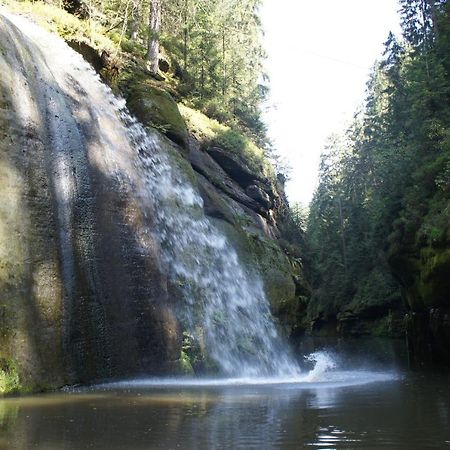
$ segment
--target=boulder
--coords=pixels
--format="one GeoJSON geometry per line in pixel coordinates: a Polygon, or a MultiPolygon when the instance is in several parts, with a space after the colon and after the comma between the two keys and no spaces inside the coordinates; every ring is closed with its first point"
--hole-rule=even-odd
{"type": "Polygon", "coordinates": [[[245,163],[229,152],[217,147],[211,147],[206,149],[207,153],[219,164],[226,173],[242,187],[245,188],[251,184],[253,184],[256,179],[260,179],[263,175],[253,173],[245,163]]]}
{"type": "Polygon", "coordinates": [[[147,78],[134,74],[131,77],[121,83],[121,88],[125,95],[127,100],[127,105],[130,110],[143,124],[157,129],[181,147],[182,151],[188,153],[188,135],[185,123],[179,111],[176,103],[168,92],[154,86],[147,78]]]}

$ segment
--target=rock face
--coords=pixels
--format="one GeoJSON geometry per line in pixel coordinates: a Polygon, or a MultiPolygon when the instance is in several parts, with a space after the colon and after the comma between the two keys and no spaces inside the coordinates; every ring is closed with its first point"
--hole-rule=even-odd
{"type": "Polygon", "coordinates": [[[248,167],[231,154],[217,147],[203,150],[198,142],[191,138],[189,159],[196,173],[205,205],[205,212],[225,234],[237,250],[242,261],[250,268],[257,269],[262,277],[266,294],[270,301],[272,312],[278,319],[288,335],[292,333],[300,319],[305,297],[309,295],[309,287],[304,275],[300,260],[288,257],[280,246],[278,239],[282,235],[278,225],[283,223],[283,210],[287,205],[281,186],[275,182],[252,173],[248,167]]]}
{"type": "Polygon", "coordinates": [[[158,129],[160,131],[186,151],[188,146],[188,135],[186,126],[176,104],[168,92],[158,88],[151,84],[148,78],[149,74],[136,70],[136,69],[130,73],[125,73],[118,82],[120,90],[124,93],[128,107],[144,125],[158,129]]]}
{"type": "MultiPolygon", "coordinates": [[[[150,232],[155,215],[151,208],[143,208],[139,190],[142,183],[134,165],[136,152],[120,131],[124,126],[111,110],[112,97],[79,56],[68,56],[68,48],[56,38],[41,37],[39,29],[17,19],[0,16],[0,269],[0,375],[20,380],[21,389],[34,389],[142,374],[177,373],[190,365],[182,351],[182,331],[176,315],[176,305],[180,300],[177,289],[168,279],[159,245],[150,232]]],[[[251,171],[243,162],[219,148],[202,148],[188,133],[175,103],[167,93],[151,87],[140,76],[126,82],[125,92],[130,108],[144,124],[162,131],[173,143],[162,138],[172,154],[181,160],[179,166],[199,189],[207,216],[226,235],[250,273],[260,272],[273,311],[288,335],[295,326],[307,288],[300,261],[288,258],[275,240],[279,237],[285,201],[277,183],[251,171]]]]}
{"type": "Polygon", "coordinates": [[[144,217],[133,187],[137,182],[131,148],[115,130],[121,127],[119,120],[109,116],[107,91],[91,74],[80,58],[72,58],[61,68],[62,55],[67,56],[67,48],[55,39],[38,47],[9,20],[0,15],[0,184],[0,256],[0,328],[0,371],[19,371],[22,388],[44,387],[142,373],[168,372],[177,365],[181,347],[181,338],[168,296],[166,278],[160,267],[158,247],[149,240],[144,250],[138,237],[151,219],[144,217]],[[77,80],[69,75],[80,71],[77,80]],[[86,101],[87,92],[94,97],[86,101]],[[51,53],[45,46],[53,47],[51,53]]]}
{"type": "MultiPolygon", "coordinates": [[[[310,294],[310,287],[303,272],[302,261],[294,256],[289,257],[280,245],[279,239],[283,236],[281,229],[286,219],[287,201],[284,195],[282,181],[269,179],[262,174],[251,170],[242,158],[237,158],[235,154],[218,147],[206,147],[192,136],[185,142],[187,136],[184,123],[173,100],[169,103],[170,95],[165,92],[163,97],[152,97],[157,110],[173,111],[167,117],[175,118],[172,126],[162,130],[168,138],[179,144],[180,153],[187,158],[194,170],[199,190],[204,202],[205,213],[227,237],[249,270],[257,270],[263,278],[265,291],[271,303],[273,315],[277,316],[288,337],[296,329],[304,314],[306,299],[310,294]],[[175,136],[169,129],[180,129],[180,136],[175,136]]],[[[136,107],[135,94],[138,99],[144,88],[139,86],[139,81],[134,80],[121,86],[131,95],[128,103],[132,111],[142,123],[152,126],[155,115],[151,108],[136,107]]],[[[167,123],[167,119],[157,118],[157,124],[167,123]]]]}
{"type": "Polygon", "coordinates": [[[408,309],[408,313],[406,317],[406,330],[412,359],[418,364],[450,364],[450,249],[450,241],[442,241],[433,246],[428,245],[418,246],[416,241],[412,241],[404,235],[400,245],[395,246],[392,250],[390,258],[390,263],[394,273],[402,287],[402,295],[406,302],[408,309]]]}

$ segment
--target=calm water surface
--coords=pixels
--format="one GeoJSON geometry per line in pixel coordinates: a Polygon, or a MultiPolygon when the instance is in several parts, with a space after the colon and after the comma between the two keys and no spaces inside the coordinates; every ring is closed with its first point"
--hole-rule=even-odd
{"type": "Polygon", "coordinates": [[[108,385],[80,391],[0,400],[0,449],[101,449],[298,449],[302,448],[339,449],[407,449],[450,448],[450,391],[448,374],[425,374],[391,370],[381,373],[374,370],[341,370],[337,368],[310,382],[257,385],[186,385],[145,383],[108,385]]]}

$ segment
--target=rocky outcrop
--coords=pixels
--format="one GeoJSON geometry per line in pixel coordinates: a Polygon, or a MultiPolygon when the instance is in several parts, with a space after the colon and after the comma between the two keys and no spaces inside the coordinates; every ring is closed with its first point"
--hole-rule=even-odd
{"type": "MultiPolygon", "coordinates": [[[[182,332],[176,313],[176,305],[180,300],[179,289],[170,282],[162,261],[159,245],[150,231],[156,216],[155,206],[143,207],[139,189],[143,182],[134,164],[136,152],[124,135],[108,92],[91,74],[79,58],[61,63],[67,50],[56,41],[51,53],[39,46],[40,39],[27,37],[10,21],[0,16],[0,241],[0,389],[35,389],[143,374],[177,373],[188,368],[182,349],[182,332]]],[[[152,85],[140,72],[132,76],[125,73],[118,83],[133,113],[148,127],[153,129],[159,145],[165,145],[173,161],[199,189],[204,203],[204,212],[227,237],[238,253],[250,277],[259,272],[273,311],[288,334],[295,328],[308,287],[304,279],[300,261],[287,256],[278,243],[285,200],[277,182],[252,171],[243,160],[218,147],[203,148],[195,139],[189,138],[185,124],[171,95],[152,85]],[[161,137],[158,131],[166,135],[170,141],[161,137]]]]}
{"type": "MultiPolygon", "coordinates": [[[[252,211],[257,214],[268,215],[268,209],[265,209],[263,205],[254,199],[247,195],[245,191],[239,183],[228,174],[220,164],[210,156],[209,152],[202,151],[195,139],[191,139],[191,143],[189,156],[189,160],[195,171],[203,176],[209,183],[224,194],[252,211]]],[[[248,173],[249,178],[252,175],[248,173]]]]}
{"type": "Polygon", "coordinates": [[[270,302],[273,314],[278,318],[287,335],[291,335],[298,326],[310,289],[303,272],[301,260],[288,256],[280,245],[279,238],[281,237],[280,224],[283,225],[283,210],[287,205],[281,186],[272,180],[264,177],[259,173],[254,173],[234,155],[216,147],[203,150],[201,144],[195,138],[191,138],[190,145],[189,160],[196,173],[204,203],[205,212],[224,233],[250,271],[256,269],[263,279],[265,290],[270,302]]]}
{"type": "Polygon", "coordinates": [[[66,60],[62,71],[59,43],[53,48],[54,56],[45,55],[7,19],[0,16],[0,236],[0,378],[19,376],[22,390],[34,389],[136,374],[174,371],[178,366],[181,348],[181,336],[168,293],[167,279],[161,267],[158,247],[146,230],[152,215],[145,216],[134,187],[141,182],[132,163],[134,152],[119,133],[120,121],[108,113],[110,106],[105,88],[90,75],[80,60],[66,60]],[[80,74],[78,81],[70,76],[71,72],[80,74]]]}
{"type": "Polygon", "coordinates": [[[188,135],[185,123],[178,109],[177,105],[169,93],[162,89],[156,86],[150,77],[150,73],[147,73],[131,64],[131,67],[124,71],[117,83],[118,87],[127,100],[127,105],[131,112],[145,125],[157,129],[186,151],[188,147],[188,135]]]}
{"type": "Polygon", "coordinates": [[[396,245],[391,249],[390,262],[392,269],[402,288],[402,294],[408,309],[406,317],[406,331],[412,360],[420,365],[439,364],[450,365],[450,241],[441,241],[435,245],[424,246],[417,248],[418,242],[407,239],[405,235],[400,245],[396,245]]]}
{"type": "MultiPolygon", "coordinates": [[[[244,154],[239,155],[216,146],[210,146],[198,140],[192,135],[187,138],[184,122],[169,94],[165,92],[163,97],[154,95],[151,104],[158,110],[171,110],[170,117],[173,123],[172,128],[156,127],[177,143],[180,154],[188,160],[196,177],[196,183],[203,200],[205,213],[227,237],[248,269],[249,277],[256,272],[261,275],[273,314],[278,318],[280,325],[288,336],[296,332],[303,317],[307,298],[310,294],[310,288],[303,271],[302,262],[297,253],[291,254],[281,245],[288,207],[282,183],[250,168],[252,165],[246,163],[244,154]],[[179,137],[167,132],[168,129],[180,129],[179,137]]],[[[146,88],[137,86],[139,77],[132,82],[135,87],[131,89],[127,88],[130,108],[144,124],[154,128],[155,112],[150,108],[140,108],[140,96],[146,88]]],[[[162,124],[166,120],[159,117],[157,122],[162,124]]]]}

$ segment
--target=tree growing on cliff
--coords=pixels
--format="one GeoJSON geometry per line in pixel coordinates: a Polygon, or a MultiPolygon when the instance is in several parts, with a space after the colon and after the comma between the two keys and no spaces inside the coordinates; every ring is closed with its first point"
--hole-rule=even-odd
{"type": "Polygon", "coordinates": [[[161,24],[161,0],[150,0],[149,17],[149,30],[147,58],[149,62],[150,67],[150,72],[155,75],[158,73],[159,67],[160,38],[161,24]]]}

